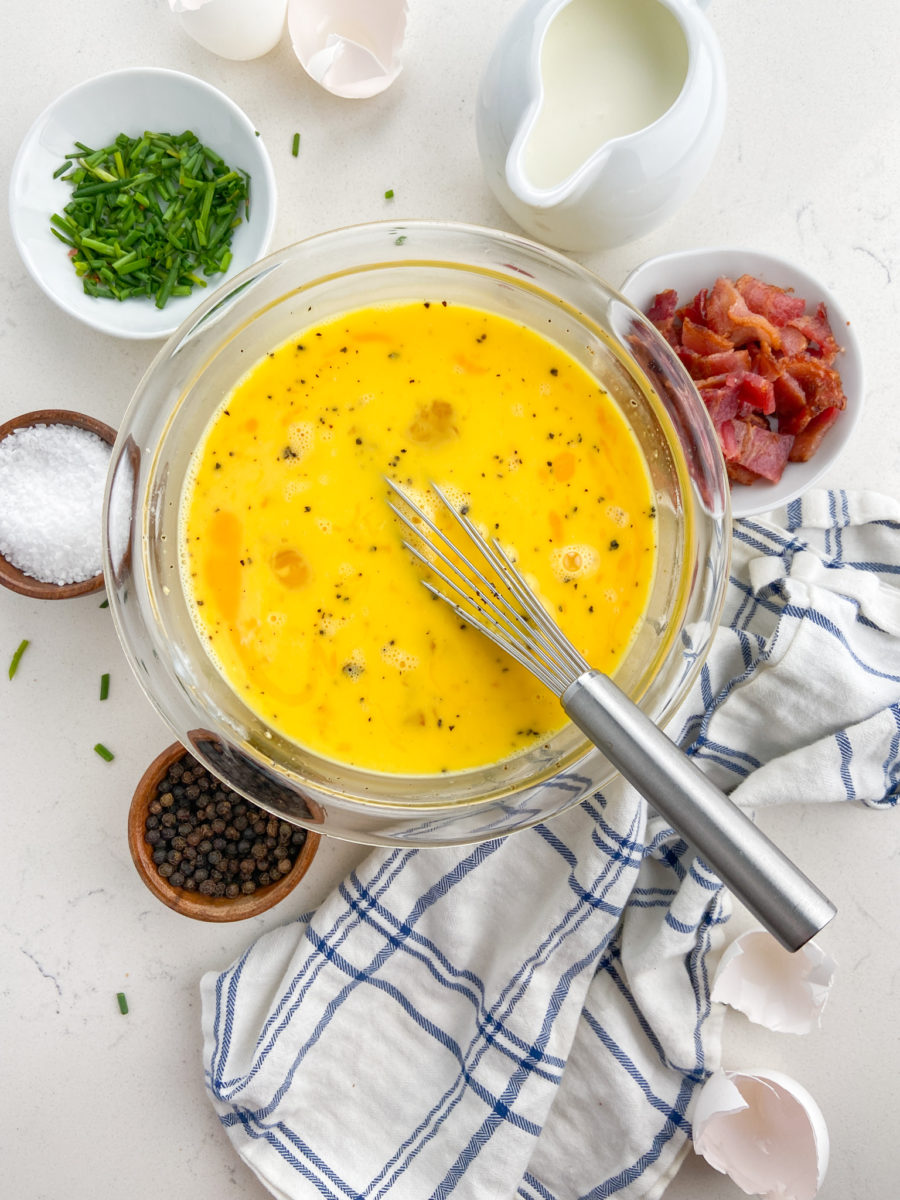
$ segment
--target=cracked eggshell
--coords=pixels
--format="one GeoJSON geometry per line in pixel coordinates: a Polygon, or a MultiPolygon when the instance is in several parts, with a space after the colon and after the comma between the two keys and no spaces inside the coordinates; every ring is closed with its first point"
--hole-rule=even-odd
{"type": "Polygon", "coordinates": [[[400,55],[406,28],[407,0],[299,0],[290,0],[288,11],[288,26],[295,54],[303,67],[313,80],[337,96],[354,99],[368,98],[385,90],[399,75],[401,68],[400,55]]]}
{"type": "Polygon", "coordinates": [[[715,1169],[729,1176],[745,1193],[773,1200],[813,1200],[825,1177],[829,1153],[829,1137],[822,1112],[806,1088],[782,1073],[765,1071],[748,1072],[719,1070],[713,1073],[697,1094],[692,1120],[694,1149],[715,1169]]]}
{"type": "Polygon", "coordinates": [[[168,0],[172,12],[179,15],[183,28],[196,42],[212,53],[224,58],[243,61],[260,57],[273,49],[282,36],[287,8],[287,0],[168,0]]]}
{"type": "Polygon", "coordinates": [[[711,998],[743,1012],[751,1021],[774,1031],[802,1034],[818,1027],[833,981],[836,963],[813,941],[792,954],[781,947],[766,930],[749,930],[736,938],[723,954],[714,977],[711,998]]]}

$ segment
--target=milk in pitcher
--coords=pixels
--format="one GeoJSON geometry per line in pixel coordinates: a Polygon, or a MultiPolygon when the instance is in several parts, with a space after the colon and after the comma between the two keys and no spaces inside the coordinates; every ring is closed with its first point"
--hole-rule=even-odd
{"type": "Polygon", "coordinates": [[[684,33],[671,11],[655,0],[572,0],[550,22],[540,53],[541,98],[539,112],[523,149],[522,168],[533,187],[546,190],[560,185],[606,142],[648,127],[672,106],[683,87],[688,67],[688,51],[684,33]]]}

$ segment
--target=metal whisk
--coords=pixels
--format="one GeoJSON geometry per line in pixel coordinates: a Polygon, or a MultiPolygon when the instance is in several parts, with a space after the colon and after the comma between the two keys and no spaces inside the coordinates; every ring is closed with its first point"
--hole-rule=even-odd
{"type": "Polygon", "coordinates": [[[694,848],[742,902],[787,950],[796,951],[834,917],[835,907],[782,852],[606,675],[591,668],[548,614],[498,541],[485,539],[467,516],[456,509],[437,485],[431,488],[464,537],[454,542],[398,485],[386,480],[403,505],[389,502],[390,507],[414,537],[403,544],[426,569],[443,582],[446,592],[424,578],[423,586],[527,669],[559,698],[566,713],[613,765],[694,848]]]}

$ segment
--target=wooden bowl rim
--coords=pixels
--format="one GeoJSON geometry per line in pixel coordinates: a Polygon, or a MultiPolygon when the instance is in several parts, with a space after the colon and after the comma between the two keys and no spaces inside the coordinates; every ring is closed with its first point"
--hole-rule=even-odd
{"type": "MultiPolygon", "coordinates": [[[[38,580],[17,568],[0,553],[0,584],[17,593],[36,599],[67,599],[96,592],[104,587],[104,579],[102,572],[86,580],[75,583],[59,585],[38,580]]],[[[66,409],[42,409],[31,411],[10,419],[0,425],[0,440],[19,429],[41,425],[64,424],[84,429],[95,434],[112,446],[116,438],[116,431],[104,422],[87,414],[66,409]]]]}
{"type": "Polygon", "coordinates": [[[179,914],[204,921],[227,922],[246,919],[263,913],[281,901],[296,887],[309,868],[318,849],[321,835],[305,828],[306,840],[290,872],[277,881],[259,889],[250,895],[231,899],[223,897],[204,897],[167,884],[157,871],[152,859],[152,852],[143,837],[147,808],[159,781],[167,772],[172,764],[183,757],[194,757],[181,742],[175,742],[159,753],[146,769],[134,792],[128,815],[128,842],[134,864],[145,885],[159,900],[179,914]]]}

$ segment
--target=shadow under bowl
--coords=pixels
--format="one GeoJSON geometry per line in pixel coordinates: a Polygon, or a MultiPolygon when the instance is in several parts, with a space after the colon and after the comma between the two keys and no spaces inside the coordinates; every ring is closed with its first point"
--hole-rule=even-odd
{"type": "MultiPolygon", "coordinates": [[[[36,599],[67,599],[96,592],[104,587],[104,577],[102,571],[85,580],[66,584],[58,584],[37,579],[21,570],[0,553],[0,584],[17,593],[36,599]]],[[[29,412],[16,417],[0,425],[0,441],[17,430],[34,426],[67,425],[83,429],[96,435],[111,446],[115,443],[116,431],[105,423],[86,414],[62,409],[44,409],[29,412]]]]}
{"type": "Polygon", "coordinates": [[[130,807],[128,821],[128,842],[134,864],[145,885],[159,900],[177,913],[194,919],[216,922],[238,921],[259,915],[275,906],[293,890],[307,872],[318,849],[320,835],[307,831],[306,838],[290,871],[277,881],[259,888],[254,893],[233,898],[207,896],[171,885],[159,874],[152,856],[153,851],[144,836],[149,805],[157,794],[158,785],[180,758],[193,758],[181,743],[176,742],[161,752],[147,768],[137,786],[130,807]]]}

